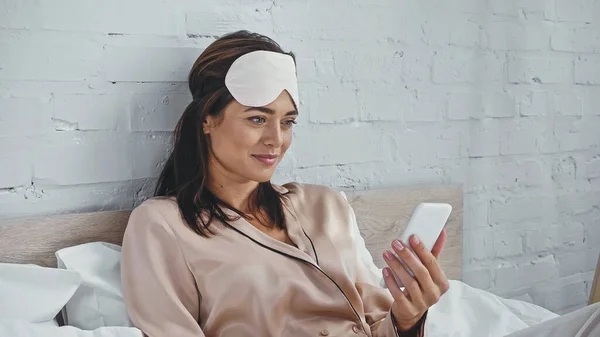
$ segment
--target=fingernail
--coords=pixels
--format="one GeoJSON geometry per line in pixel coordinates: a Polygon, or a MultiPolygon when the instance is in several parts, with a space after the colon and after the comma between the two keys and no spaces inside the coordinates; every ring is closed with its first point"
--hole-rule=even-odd
{"type": "Polygon", "coordinates": [[[386,250],[383,254],[384,258],[384,259],[388,260],[392,260],[393,258],[393,256],[391,252],[386,250]]]}
{"type": "Polygon", "coordinates": [[[390,276],[390,272],[389,269],[385,268],[383,268],[383,272],[384,276],[388,277],[390,276]]]}
{"type": "Polygon", "coordinates": [[[419,238],[415,235],[414,234],[413,239],[414,244],[419,244],[420,242],[419,238]]]}
{"type": "Polygon", "coordinates": [[[393,243],[393,246],[398,250],[402,250],[404,247],[400,241],[399,240],[395,240],[393,243]]]}

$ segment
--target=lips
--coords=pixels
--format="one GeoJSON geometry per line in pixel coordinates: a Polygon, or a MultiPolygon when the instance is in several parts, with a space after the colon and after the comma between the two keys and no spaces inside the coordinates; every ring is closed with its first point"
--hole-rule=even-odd
{"type": "Polygon", "coordinates": [[[252,155],[252,157],[253,157],[263,164],[267,166],[271,166],[275,164],[277,160],[278,156],[279,155],[271,154],[263,154],[259,155],[252,155]]]}

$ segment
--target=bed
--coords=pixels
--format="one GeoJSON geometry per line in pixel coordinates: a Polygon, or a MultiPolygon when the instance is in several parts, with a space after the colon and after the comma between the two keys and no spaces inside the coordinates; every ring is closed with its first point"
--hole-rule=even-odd
{"type": "MultiPolygon", "coordinates": [[[[446,226],[448,237],[440,262],[448,277],[452,281],[451,289],[430,312],[430,318],[427,328],[430,336],[440,337],[453,335],[447,325],[454,325],[461,336],[481,335],[483,329],[488,329],[486,336],[500,336],[557,317],[544,309],[525,302],[503,299],[482,290],[472,288],[461,282],[463,241],[462,236],[463,202],[461,186],[409,186],[359,191],[345,191],[346,195],[356,214],[361,234],[376,266],[380,268],[385,266],[380,254],[388,248],[391,240],[399,236],[416,206],[422,202],[445,202],[452,205],[453,210],[446,226]],[[472,317],[473,309],[480,313],[480,317],[472,317]]],[[[119,247],[131,210],[119,210],[74,214],[66,214],[4,221],[0,222],[0,262],[6,266],[30,264],[50,269],[57,268],[56,251],[98,242],[119,247]]],[[[93,336],[135,336],[139,336],[139,331],[132,327],[103,326],[94,328],[93,336]]],[[[68,326],[52,326],[54,336],[87,336],[88,330],[67,325],[68,326]]],[[[14,326],[10,327],[16,331],[32,327],[14,326]]],[[[0,289],[2,284],[2,273],[0,269],[0,289]]],[[[39,331],[35,330],[40,337],[44,335],[39,331]]],[[[62,317],[58,315],[59,325],[62,317]]]]}

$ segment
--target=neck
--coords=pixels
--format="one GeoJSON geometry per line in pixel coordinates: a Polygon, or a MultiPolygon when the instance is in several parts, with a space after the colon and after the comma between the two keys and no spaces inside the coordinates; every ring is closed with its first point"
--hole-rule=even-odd
{"type": "Polygon", "coordinates": [[[222,169],[219,169],[211,167],[210,176],[209,174],[210,179],[208,185],[209,190],[218,198],[235,208],[246,213],[248,210],[248,203],[250,195],[258,186],[258,182],[240,179],[236,179],[222,169]]]}

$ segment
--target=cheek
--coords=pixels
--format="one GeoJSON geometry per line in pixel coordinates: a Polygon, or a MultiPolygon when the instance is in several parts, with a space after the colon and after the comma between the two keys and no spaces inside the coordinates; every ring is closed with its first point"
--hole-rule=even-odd
{"type": "Polygon", "coordinates": [[[247,150],[255,146],[255,145],[261,137],[251,128],[245,127],[242,125],[237,125],[233,124],[218,130],[219,131],[214,134],[213,149],[219,149],[219,153],[230,154],[242,152],[247,152],[247,150]]]}
{"type": "Polygon", "coordinates": [[[283,144],[282,147],[285,152],[291,145],[293,137],[293,134],[291,130],[284,132],[283,140],[283,144]]]}

